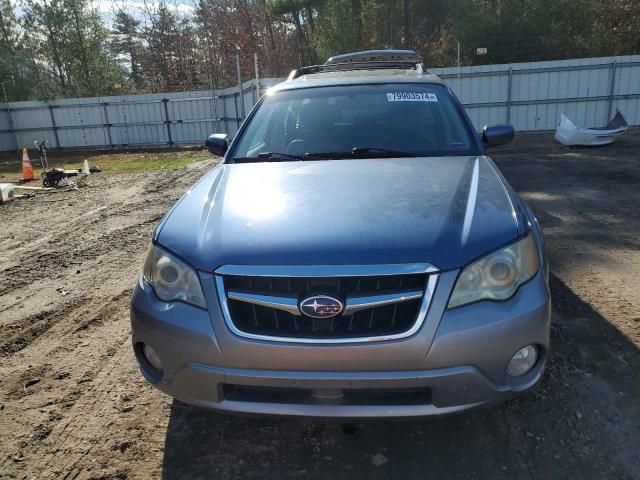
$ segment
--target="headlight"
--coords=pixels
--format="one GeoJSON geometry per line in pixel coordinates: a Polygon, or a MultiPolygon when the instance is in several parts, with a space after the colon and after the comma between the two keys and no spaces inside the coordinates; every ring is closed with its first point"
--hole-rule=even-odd
{"type": "Polygon", "coordinates": [[[195,270],[184,262],[156,245],[151,244],[148,251],[143,273],[144,280],[152,287],[158,297],[164,301],[183,301],[202,308],[206,308],[206,304],[198,276],[195,270]]]}
{"type": "Polygon", "coordinates": [[[451,308],[486,299],[491,300],[504,300],[510,298],[516,291],[520,285],[534,276],[538,269],[539,259],[535,241],[531,233],[524,238],[506,247],[492,253],[464,268],[457,281],[447,307],[451,308]]]}

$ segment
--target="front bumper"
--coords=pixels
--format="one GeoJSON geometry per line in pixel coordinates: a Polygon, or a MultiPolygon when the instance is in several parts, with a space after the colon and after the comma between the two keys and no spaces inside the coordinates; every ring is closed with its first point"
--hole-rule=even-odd
{"type": "Polygon", "coordinates": [[[229,331],[222,317],[211,275],[202,274],[201,279],[209,307],[206,311],[180,303],[166,303],[159,300],[148,285],[140,282],[133,294],[131,316],[134,349],[143,373],[151,383],[164,392],[187,403],[232,412],[325,417],[399,417],[444,414],[501,401],[530,388],[541,378],[547,356],[549,341],[550,304],[548,288],[541,272],[521,287],[513,298],[505,302],[482,302],[447,311],[445,307],[458,272],[443,272],[440,276],[425,323],[414,336],[400,340],[362,344],[315,345],[257,341],[238,337],[229,331]],[[403,404],[400,396],[388,403],[347,401],[348,396],[330,399],[315,397],[317,392],[336,392],[401,391],[415,389],[428,392],[428,400],[403,404]],[[523,377],[511,378],[504,372],[511,357],[522,346],[535,343],[541,356],[534,368],[523,377]],[[161,376],[153,373],[140,353],[140,343],[149,343],[158,354],[165,367],[161,376]],[[228,395],[230,389],[250,392],[243,397],[228,395]],[[252,390],[258,393],[269,391],[277,395],[251,397],[252,390]],[[311,395],[296,395],[298,391],[311,395]]]}

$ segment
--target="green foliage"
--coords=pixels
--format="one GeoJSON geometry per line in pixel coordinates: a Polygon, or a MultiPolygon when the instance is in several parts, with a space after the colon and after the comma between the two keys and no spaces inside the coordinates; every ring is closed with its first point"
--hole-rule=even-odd
{"type": "Polygon", "coordinates": [[[371,45],[370,39],[363,38],[363,6],[361,0],[352,0],[348,2],[337,0],[328,0],[324,6],[323,15],[320,20],[318,30],[314,36],[314,44],[320,58],[325,59],[333,55],[370,47],[371,45]]]}
{"type": "Polygon", "coordinates": [[[141,84],[141,67],[140,62],[142,54],[144,50],[140,33],[140,28],[141,22],[132,15],[123,9],[119,9],[115,14],[112,30],[110,48],[114,55],[120,59],[120,63],[124,69],[128,71],[127,78],[133,86],[141,84]]]}
{"type": "Polygon", "coordinates": [[[37,66],[33,73],[37,83],[36,96],[41,97],[72,96],[90,96],[110,94],[117,92],[116,86],[124,82],[124,71],[117,63],[108,48],[109,33],[95,9],[91,7],[87,0],[51,0],[47,2],[36,0],[26,0],[25,5],[25,12],[22,22],[24,30],[29,33],[24,39],[24,46],[35,59],[37,66]]]}
{"type": "Polygon", "coordinates": [[[24,43],[24,37],[19,28],[19,23],[10,0],[0,0],[0,101],[4,100],[5,93],[7,98],[19,100],[28,98],[33,89],[33,79],[30,74],[35,68],[34,61],[24,43]]]}
{"type": "MultiPolygon", "coordinates": [[[[629,0],[454,0],[450,6],[450,18],[445,26],[449,39],[448,49],[453,52],[456,46],[450,42],[460,42],[462,47],[462,60],[464,64],[498,63],[638,53],[640,49],[640,3],[629,0]],[[475,50],[479,47],[487,48],[487,55],[478,56],[475,50]]],[[[453,64],[452,57],[448,63],[453,64]]]]}
{"type": "Polygon", "coordinates": [[[324,2],[324,0],[267,0],[267,5],[272,14],[277,15],[289,14],[308,8],[320,7],[324,2]]]}

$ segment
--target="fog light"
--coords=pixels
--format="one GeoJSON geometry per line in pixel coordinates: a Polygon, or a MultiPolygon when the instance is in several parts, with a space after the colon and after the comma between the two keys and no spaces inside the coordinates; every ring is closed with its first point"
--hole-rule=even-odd
{"type": "Polygon", "coordinates": [[[507,374],[510,376],[515,377],[523,375],[530,371],[537,361],[538,355],[537,348],[532,345],[528,345],[515,353],[507,366],[507,374]]]}
{"type": "Polygon", "coordinates": [[[145,358],[152,367],[161,372],[163,367],[158,355],[152,347],[147,344],[143,344],[142,350],[145,358]]]}

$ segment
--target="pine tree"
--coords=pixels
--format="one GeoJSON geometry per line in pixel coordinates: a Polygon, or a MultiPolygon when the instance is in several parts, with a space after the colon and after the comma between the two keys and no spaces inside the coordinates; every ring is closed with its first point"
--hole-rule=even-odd
{"type": "Polygon", "coordinates": [[[112,28],[110,47],[111,51],[125,64],[125,67],[128,71],[128,78],[135,89],[142,87],[142,75],[141,71],[140,58],[143,48],[141,38],[140,26],[141,22],[137,20],[128,12],[121,8],[115,12],[112,28]]]}
{"type": "Polygon", "coordinates": [[[108,48],[109,33],[97,12],[90,4],[88,0],[51,0],[47,2],[36,0],[27,0],[25,4],[24,29],[29,32],[28,42],[35,53],[40,75],[40,87],[44,96],[92,96],[116,93],[118,84],[123,84],[124,72],[108,48]]]}
{"type": "Polygon", "coordinates": [[[0,0],[0,101],[8,100],[13,101],[27,99],[32,95],[33,90],[35,65],[33,61],[33,55],[26,48],[22,34],[19,28],[19,23],[11,0],[0,0]]]}

